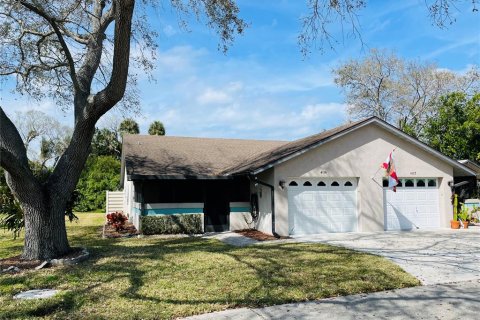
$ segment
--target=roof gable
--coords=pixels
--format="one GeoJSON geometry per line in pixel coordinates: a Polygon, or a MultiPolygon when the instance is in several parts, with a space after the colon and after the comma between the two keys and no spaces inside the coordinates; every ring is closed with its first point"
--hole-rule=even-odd
{"type": "Polygon", "coordinates": [[[223,172],[223,174],[230,175],[249,173],[252,174],[258,174],[281,163],[296,157],[308,151],[340,137],[346,134],[349,134],[367,125],[376,124],[384,129],[405,140],[416,145],[420,148],[448,163],[453,166],[454,170],[457,174],[464,173],[468,175],[476,175],[473,170],[449,157],[434,149],[417,139],[412,137],[395,127],[376,117],[371,117],[366,119],[338,127],[327,131],[285,144],[275,149],[266,152],[240,165],[234,166],[223,172]]]}

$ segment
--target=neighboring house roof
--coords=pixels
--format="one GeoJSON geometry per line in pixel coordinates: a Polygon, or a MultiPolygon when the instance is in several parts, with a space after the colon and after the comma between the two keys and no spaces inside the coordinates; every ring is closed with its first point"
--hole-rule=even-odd
{"type": "Polygon", "coordinates": [[[397,136],[414,144],[429,153],[451,164],[454,169],[454,175],[459,175],[463,174],[472,175],[476,173],[471,169],[425,144],[417,139],[405,133],[399,129],[376,117],[371,117],[358,121],[354,122],[314,135],[298,140],[289,143],[281,146],[276,149],[265,152],[256,158],[240,165],[234,166],[222,173],[229,175],[250,173],[251,174],[258,174],[276,165],[293,158],[321,145],[372,123],[376,124],[397,136]]]}
{"type": "Polygon", "coordinates": [[[124,135],[122,158],[122,174],[126,170],[130,180],[146,178],[221,177],[244,174],[257,174],[319,146],[367,125],[374,123],[403,139],[413,143],[427,152],[447,162],[453,166],[455,175],[475,175],[474,170],[448,157],[391,125],[375,117],[346,124],[324,132],[291,142],[281,141],[228,139],[196,138],[162,136],[124,135]]]}
{"type": "Polygon", "coordinates": [[[227,139],[197,138],[165,136],[139,135],[130,135],[126,134],[123,138],[122,157],[122,174],[126,168],[129,178],[142,177],[175,178],[195,176],[200,177],[212,177],[219,176],[221,172],[234,165],[244,162],[254,156],[262,153],[266,150],[270,150],[278,147],[288,142],[282,141],[227,139]]]}
{"type": "Polygon", "coordinates": [[[458,160],[458,162],[459,162],[472,170],[476,172],[478,178],[480,179],[480,164],[477,163],[473,161],[466,159],[468,160],[458,160]]]}

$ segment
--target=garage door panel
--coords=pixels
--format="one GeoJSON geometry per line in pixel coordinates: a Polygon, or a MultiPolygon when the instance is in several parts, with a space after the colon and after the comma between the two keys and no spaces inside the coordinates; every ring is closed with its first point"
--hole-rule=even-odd
{"type": "Polygon", "coordinates": [[[439,199],[437,188],[398,188],[396,193],[390,190],[384,189],[384,210],[385,230],[406,230],[426,228],[437,228],[440,226],[439,199]]]}
{"type": "MultiPolygon", "coordinates": [[[[311,186],[303,186],[302,182],[298,183],[299,186],[288,189],[289,216],[290,230],[290,234],[308,234],[338,232],[349,232],[357,230],[356,197],[356,183],[355,179],[348,179],[353,186],[343,187],[347,180],[338,178],[334,179],[322,179],[318,178],[318,180],[324,181],[326,186],[317,186],[317,181],[311,186]],[[331,186],[331,181],[337,181],[340,186],[331,186]],[[302,196],[309,193],[309,196],[302,196]],[[310,211],[313,210],[314,214],[310,211]]],[[[310,181],[316,180],[312,178],[310,181]]]]}

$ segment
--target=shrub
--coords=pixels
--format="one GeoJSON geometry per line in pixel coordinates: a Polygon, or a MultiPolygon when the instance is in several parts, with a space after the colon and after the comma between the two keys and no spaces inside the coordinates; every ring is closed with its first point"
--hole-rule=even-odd
{"type": "Polygon", "coordinates": [[[120,161],[110,156],[90,156],[87,162],[77,185],[77,190],[79,194],[75,202],[74,209],[76,211],[80,211],[105,210],[106,204],[106,190],[118,190],[120,182],[120,161]]]}
{"type": "Polygon", "coordinates": [[[107,214],[107,222],[110,226],[111,224],[115,229],[117,231],[123,230],[124,228],[125,222],[129,219],[121,212],[114,212],[107,214]]]}
{"type": "Polygon", "coordinates": [[[146,235],[157,234],[196,234],[203,233],[203,214],[179,214],[177,215],[146,216],[141,216],[142,233],[146,235]]]}

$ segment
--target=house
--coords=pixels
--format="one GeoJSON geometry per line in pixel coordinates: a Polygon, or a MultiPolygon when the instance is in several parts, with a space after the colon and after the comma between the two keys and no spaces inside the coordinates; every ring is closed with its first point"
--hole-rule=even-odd
{"type": "Polygon", "coordinates": [[[475,176],[473,170],[422,143],[376,117],[371,117],[294,141],[273,141],[130,135],[124,135],[122,161],[122,182],[124,186],[125,210],[136,226],[147,233],[180,232],[184,231],[193,232],[221,231],[252,228],[271,234],[296,235],[332,232],[366,232],[388,230],[404,230],[447,227],[452,216],[451,187],[455,176],[475,176]],[[395,147],[394,156],[400,183],[395,192],[387,188],[388,183],[384,178],[384,170],[379,170],[381,164],[395,147]]]}

